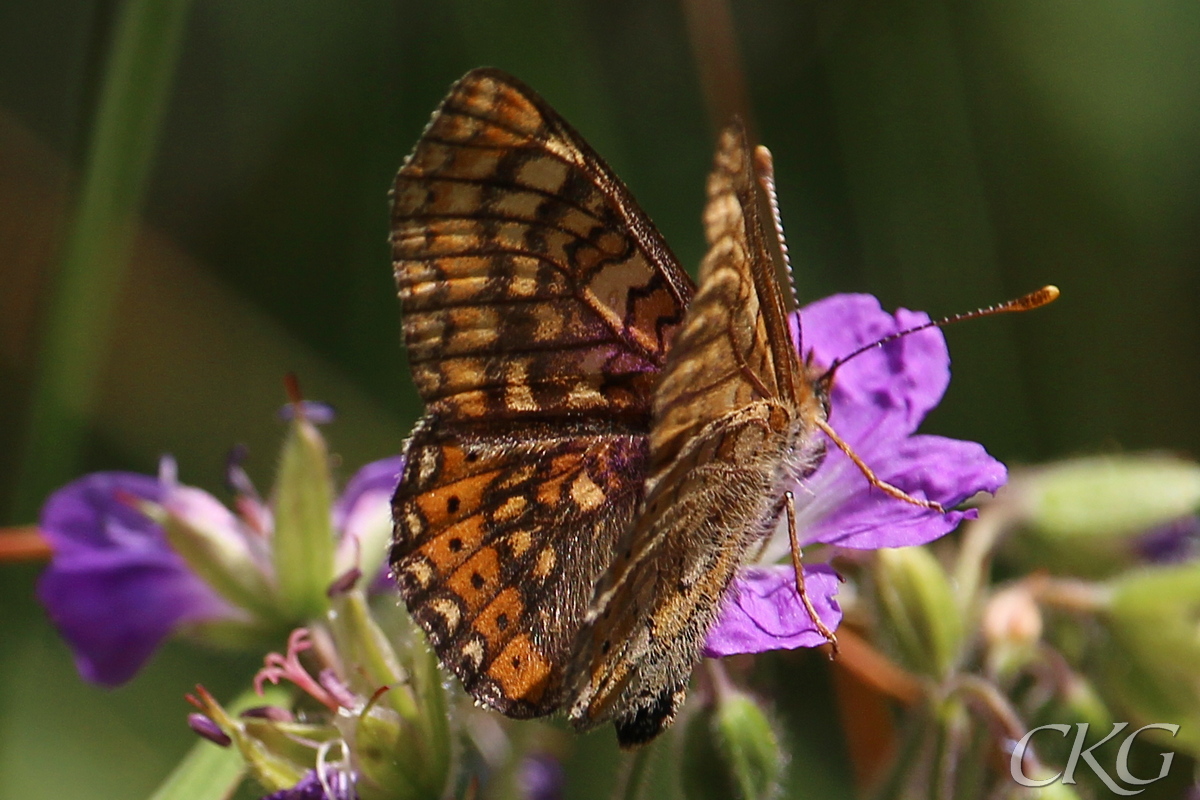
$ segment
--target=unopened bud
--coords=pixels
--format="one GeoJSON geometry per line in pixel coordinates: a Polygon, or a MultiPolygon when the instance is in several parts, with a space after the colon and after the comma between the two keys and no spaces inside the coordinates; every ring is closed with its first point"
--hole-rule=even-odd
{"type": "Polygon", "coordinates": [[[1028,587],[1021,583],[998,591],[985,602],[982,614],[981,629],[988,647],[988,660],[992,671],[997,674],[1010,674],[1028,662],[1034,655],[1043,630],[1042,614],[1028,587]]]}
{"type": "MultiPolygon", "coordinates": [[[[1155,556],[1143,554],[1143,537],[1163,524],[1191,515],[1200,503],[1200,465],[1163,455],[1082,458],[1013,473],[1007,497],[1026,527],[1021,536],[1010,539],[1009,556],[1028,569],[1048,568],[1055,573],[1094,578],[1109,577],[1129,567],[1131,561],[1155,560],[1155,556]]],[[[1158,550],[1151,541],[1150,551],[1158,550]]]]}
{"type": "Polygon", "coordinates": [[[1102,671],[1095,679],[1105,694],[1138,720],[1178,722],[1180,729],[1174,737],[1153,729],[1146,732],[1148,738],[1158,738],[1173,749],[1200,755],[1200,681],[1197,670],[1200,660],[1200,563],[1193,562],[1182,566],[1138,569],[1111,581],[1111,599],[1101,619],[1107,626],[1107,642],[1097,650],[1102,671]]]}
{"type": "Polygon", "coordinates": [[[921,547],[892,548],[876,551],[875,587],[885,635],[893,641],[900,659],[910,670],[936,678],[946,677],[958,659],[963,639],[963,619],[947,574],[932,553],[921,547]]]}
{"type": "Polygon", "coordinates": [[[732,798],[740,800],[763,800],[776,794],[784,763],[784,757],[777,735],[766,713],[751,697],[732,689],[721,691],[715,703],[699,711],[688,722],[684,735],[682,773],[684,796],[690,800],[714,800],[732,798]]]}
{"type": "Polygon", "coordinates": [[[326,443],[316,427],[301,413],[291,423],[283,446],[273,501],[275,527],[272,549],[281,609],[287,618],[300,620],[314,618],[324,613],[328,606],[327,588],[334,577],[334,554],[335,542],[332,527],[333,486],[326,443]]]}

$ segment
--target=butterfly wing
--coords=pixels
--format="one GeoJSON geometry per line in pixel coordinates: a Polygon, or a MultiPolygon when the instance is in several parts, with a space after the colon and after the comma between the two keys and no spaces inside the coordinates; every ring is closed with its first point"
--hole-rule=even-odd
{"type": "Polygon", "coordinates": [[[472,70],[451,89],[395,180],[392,211],[392,248],[409,362],[427,411],[406,445],[407,464],[393,501],[394,531],[391,561],[404,600],[439,655],[477,699],[511,716],[535,716],[556,710],[562,673],[598,577],[609,565],[617,538],[628,526],[642,495],[653,389],[692,292],[691,282],[622,184],[576,133],[531,90],[498,70],[472,70]]]}
{"type": "Polygon", "coordinates": [[[804,416],[823,412],[793,348],[758,203],[752,154],[739,124],[722,133],[709,183],[705,220],[710,246],[701,268],[701,284],[671,351],[655,396],[646,496],[633,528],[600,586],[576,648],[572,671],[580,682],[569,715],[580,729],[613,719],[622,746],[646,742],[671,724],[707,634],[745,554],[774,526],[780,511],[781,488],[790,475],[815,468],[820,446],[804,416]]]}

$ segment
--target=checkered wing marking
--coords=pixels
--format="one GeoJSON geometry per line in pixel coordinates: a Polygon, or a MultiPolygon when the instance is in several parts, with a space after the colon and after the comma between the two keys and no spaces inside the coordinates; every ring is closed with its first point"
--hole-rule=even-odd
{"type": "Polygon", "coordinates": [[[395,495],[392,563],[405,601],[440,656],[477,699],[511,716],[532,716],[557,710],[565,663],[594,587],[640,500],[645,472],[652,391],[692,291],[691,283],[626,189],[574,131],[532,91],[497,70],[475,70],[454,85],[397,177],[393,197],[393,255],[409,361],[427,411],[406,447],[408,466],[395,495]]]}

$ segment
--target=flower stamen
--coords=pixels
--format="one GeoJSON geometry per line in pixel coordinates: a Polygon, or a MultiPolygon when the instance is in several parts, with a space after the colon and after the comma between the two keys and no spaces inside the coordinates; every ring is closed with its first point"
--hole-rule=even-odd
{"type": "Polygon", "coordinates": [[[289,636],[286,654],[270,653],[264,658],[264,668],[257,673],[254,679],[254,686],[257,693],[263,694],[263,684],[266,680],[276,685],[283,679],[288,680],[333,712],[337,712],[341,706],[335,697],[319,682],[313,678],[300,662],[299,654],[314,647],[307,628],[297,628],[289,636]]]}

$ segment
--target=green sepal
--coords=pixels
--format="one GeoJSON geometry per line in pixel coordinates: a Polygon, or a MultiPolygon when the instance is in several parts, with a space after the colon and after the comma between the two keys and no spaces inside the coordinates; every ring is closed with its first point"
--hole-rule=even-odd
{"type": "Polygon", "coordinates": [[[267,577],[244,541],[231,531],[199,527],[172,513],[166,508],[150,502],[140,502],[139,508],[163,527],[169,544],[202,580],[233,605],[245,609],[258,618],[268,620],[275,618],[274,591],[267,577]]]}
{"type": "MultiPolygon", "coordinates": [[[[204,712],[229,737],[245,762],[251,775],[270,793],[294,786],[311,766],[311,762],[294,761],[276,752],[261,739],[254,735],[243,720],[224,708],[201,687],[197,687],[199,698],[204,706],[204,712]]],[[[264,687],[263,695],[255,705],[273,705],[286,706],[289,701],[289,693],[276,687],[264,687]]],[[[253,705],[242,696],[236,705],[243,707],[253,705]]]]}
{"type": "Polygon", "coordinates": [[[874,586],[884,634],[893,643],[900,661],[912,671],[937,679],[947,676],[958,661],[964,637],[964,621],[948,576],[938,561],[927,549],[920,547],[883,548],[875,553],[874,586]]]}
{"type": "Polygon", "coordinates": [[[273,499],[274,531],[272,551],[281,610],[287,618],[298,621],[323,616],[329,605],[327,590],[333,579],[335,546],[331,514],[334,492],[326,443],[317,429],[298,408],[283,445],[273,499]]]}
{"type": "Polygon", "coordinates": [[[750,697],[738,691],[725,689],[715,703],[700,710],[687,721],[684,733],[681,780],[684,796],[690,800],[724,800],[729,797],[744,800],[764,800],[777,794],[785,760],[778,736],[765,711],[750,697]]]}
{"type": "Polygon", "coordinates": [[[361,800],[436,800],[443,796],[449,776],[447,771],[439,770],[437,760],[429,758],[429,742],[425,741],[418,726],[403,718],[387,705],[372,701],[357,718],[354,733],[353,758],[358,777],[357,790],[361,800]]]}

